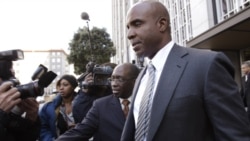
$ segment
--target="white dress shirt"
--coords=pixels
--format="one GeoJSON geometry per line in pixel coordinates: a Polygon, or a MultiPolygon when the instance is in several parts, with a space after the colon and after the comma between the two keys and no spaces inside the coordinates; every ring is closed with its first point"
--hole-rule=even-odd
{"type": "MultiPolygon", "coordinates": [[[[156,88],[158,84],[159,78],[160,80],[161,73],[163,69],[165,62],[167,59],[168,55],[174,44],[174,43],[175,42],[171,41],[160,50],[157,53],[153,58],[153,59],[149,61],[151,61],[155,68],[155,73],[156,77],[155,80],[155,84],[153,92],[153,97],[156,90],[156,88]]],[[[138,116],[140,107],[141,100],[144,93],[148,78],[149,73],[147,69],[146,72],[142,79],[141,80],[140,84],[136,97],[134,104],[133,114],[134,114],[135,123],[135,127],[137,127],[138,116]]]]}

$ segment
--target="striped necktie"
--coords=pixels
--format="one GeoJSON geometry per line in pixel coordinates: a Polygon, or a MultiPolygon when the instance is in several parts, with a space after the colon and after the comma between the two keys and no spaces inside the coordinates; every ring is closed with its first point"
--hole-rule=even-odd
{"type": "Polygon", "coordinates": [[[149,74],[148,80],[147,83],[144,94],[143,94],[140,105],[138,119],[137,126],[135,134],[135,141],[143,141],[147,136],[149,124],[151,111],[153,99],[153,90],[155,82],[155,70],[154,66],[150,62],[147,67],[149,74]]]}

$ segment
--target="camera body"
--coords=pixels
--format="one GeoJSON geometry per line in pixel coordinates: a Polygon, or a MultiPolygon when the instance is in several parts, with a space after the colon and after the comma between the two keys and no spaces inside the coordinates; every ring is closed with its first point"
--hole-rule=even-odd
{"type": "Polygon", "coordinates": [[[29,83],[21,85],[18,84],[20,84],[18,80],[14,79],[8,80],[11,81],[16,88],[17,88],[21,95],[20,98],[24,99],[29,97],[33,97],[42,96],[44,93],[44,88],[45,88],[55,79],[57,75],[54,72],[50,71],[48,72],[46,67],[41,64],[40,64],[37,69],[34,73],[32,77],[32,81],[29,83]]]}
{"type": "MultiPolygon", "coordinates": [[[[44,93],[44,88],[45,88],[54,80],[57,75],[54,72],[50,71],[48,73],[48,69],[44,66],[40,64],[37,69],[31,77],[32,81],[29,83],[21,85],[20,84],[19,80],[15,79],[14,76],[9,76],[7,77],[8,81],[12,82],[13,86],[17,88],[20,93],[20,98],[23,99],[27,98],[32,97],[42,96],[44,93]]],[[[9,50],[5,51],[1,51],[0,54],[0,61],[5,61],[9,62],[10,61],[14,61],[22,59],[24,59],[24,55],[22,50],[9,50]]],[[[17,105],[10,111],[15,115],[22,115],[24,111],[22,111],[17,105]]]]}
{"type": "MultiPolygon", "coordinates": [[[[44,92],[44,88],[45,88],[54,80],[57,75],[54,72],[50,71],[48,73],[48,69],[44,66],[40,64],[37,69],[34,73],[32,77],[32,82],[26,84],[20,85],[20,84],[19,80],[15,79],[16,78],[7,80],[11,82],[12,82],[14,87],[16,87],[21,94],[21,98],[24,99],[29,97],[33,97],[42,96],[44,92]]],[[[18,49],[14,50],[0,51],[0,61],[15,61],[19,60],[24,59],[24,54],[22,50],[18,49]]]]}
{"type": "Polygon", "coordinates": [[[20,93],[21,97],[20,95],[20,98],[23,99],[30,97],[33,97],[42,96],[44,92],[43,88],[38,85],[38,81],[33,81],[29,83],[21,85],[20,86],[19,80],[15,79],[11,79],[7,81],[9,81],[12,82],[13,86],[17,88],[20,93]]]}
{"type": "Polygon", "coordinates": [[[110,85],[110,81],[109,83],[108,79],[111,75],[113,71],[113,69],[109,66],[104,66],[100,67],[96,66],[93,69],[92,73],[93,73],[94,82],[93,85],[102,86],[106,86],[110,85]]]}

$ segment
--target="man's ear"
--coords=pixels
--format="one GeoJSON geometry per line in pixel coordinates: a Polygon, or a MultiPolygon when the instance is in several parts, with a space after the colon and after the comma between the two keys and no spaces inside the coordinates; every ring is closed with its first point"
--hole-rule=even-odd
{"type": "Polygon", "coordinates": [[[166,31],[169,23],[168,23],[166,18],[162,17],[160,17],[158,21],[159,27],[159,31],[163,33],[164,32],[166,31]]]}

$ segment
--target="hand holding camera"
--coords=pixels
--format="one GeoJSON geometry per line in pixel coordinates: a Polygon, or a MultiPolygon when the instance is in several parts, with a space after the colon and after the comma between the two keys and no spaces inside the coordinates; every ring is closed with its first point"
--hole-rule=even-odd
{"type": "Polygon", "coordinates": [[[35,98],[31,97],[29,98],[24,99],[21,101],[22,102],[18,104],[18,106],[22,111],[26,112],[25,117],[25,118],[31,120],[29,121],[35,122],[37,120],[38,114],[37,115],[39,108],[39,104],[36,100],[35,98]]]}
{"type": "Polygon", "coordinates": [[[3,83],[0,87],[0,109],[7,113],[9,113],[13,107],[21,102],[20,93],[17,88],[13,87],[12,88],[12,83],[10,82],[7,82],[3,83]]]}

